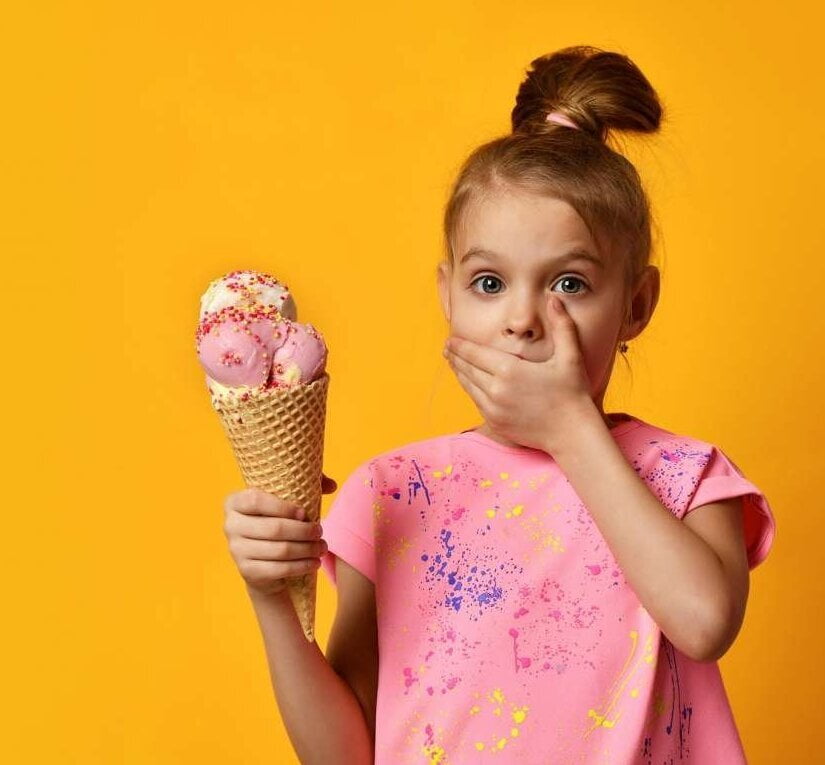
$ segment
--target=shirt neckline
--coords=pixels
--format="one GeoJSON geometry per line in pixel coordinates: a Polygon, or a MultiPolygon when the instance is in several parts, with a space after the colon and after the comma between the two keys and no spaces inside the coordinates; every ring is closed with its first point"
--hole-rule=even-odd
{"type": "MultiPolygon", "coordinates": [[[[515,447],[507,446],[473,429],[469,429],[459,432],[458,437],[471,440],[486,445],[503,452],[514,454],[539,453],[546,456],[546,454],[540,450],[522,446],[515,447]]],[[[617,425],[609,429],[609,433],[616,438],[642,425],[642,421],[627,412],[608,412],[610,416],[614,418],[622,417],[626,418],[617,425]]]]}

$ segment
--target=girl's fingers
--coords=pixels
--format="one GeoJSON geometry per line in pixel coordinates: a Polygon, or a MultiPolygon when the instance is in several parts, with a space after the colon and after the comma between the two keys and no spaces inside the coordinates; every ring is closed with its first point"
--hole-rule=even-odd
{"type": "Polygon", "coordinates": [[[453,356],[450,360],[450,365],[458,378],[466,382],[476,394],[473,396],[478,404],[478,395],[484,396],[484,402],[489,402],[490,398],[487,394],[487,386],[492,377],[485,372],[483,372],[465,361],[453,356]]]}
{"type": "Polygon", "coordinates": [[[255,539],[273,541],[296,541],[300,542],[317,540],[320,535],[317,530],[320,525],[310,521],[303,521],[286,518],[277,518],[237,516],[227,524],[229,531],[236,535],[250,539],[255,539]]]}
{"type": "Polygon", "coordinates": [[[273,580],[281,580],[305,575],[320,568],[320,558],[299,559],[287,561],[257,560],[251,559],[243,560],[238,567],[245,580],[249,583],[260,583],[270,588],[273,584],[273,580]]]}
{"type": "Polygon", "coordinates": [[[293,518],[298,517],[299,506],[295,503],[287,501],[271,493],[255,488],[249,487],[228,495],[225,502],[225,510],[252,516],[277,516],[293,518]]]}
{"type": "Polygon", "coordinates": [[[478,388],[483,390],[488,385],[493,376],[479,369],[466,361],[453,354],[451,354],[448,358],[452,368],[458,373],[460,372],[478,388]]]}
{"type": "Polygon", "coordinates": [[[491,374],[499,373],[509,364],[513,362],[512,354],[494,348],[490,346],[481,345],[463,338],[450,337],[447,344],[451,355],[460,357],[482,371],[491,374]]]}
{"type": "Polygon", "coordinates": [[[235,543],[239,557],[251,560],[286,561],[291,561],[312,558],[317,558],[327,552],[327,543],[323,540],[308,542],[280,541],[265,541],[254,539],[243,539],[235,543]]]}
{"type": "Polygon", "coordinates": [[[491,407],[489,399],[486,393],[462,372],[456,369],[456,375],[459,381],[474,401],[479,409],[483,412],[489,412],[491,407]]]}

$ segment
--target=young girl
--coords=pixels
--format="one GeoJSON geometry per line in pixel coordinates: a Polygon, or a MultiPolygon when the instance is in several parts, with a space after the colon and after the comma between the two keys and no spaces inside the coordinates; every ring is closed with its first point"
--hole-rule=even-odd
{"type": "MultiPolygon", "coordinates": [[[[650,212],[635,167],[604,142],[609,130],[656,131],[662,108],[653,87],[627,56],[578,46],[536,59],[517,93],[511,134],[481,146],[466,160],[452,189],[444,220],[446,258],[438,270],[438,289],[451,332],[444,355],[484,420],[480,426],[391,449],[360,464],[342,485],[323,523],[324,547],[296,520],[273,521],[261,539],[292,539],[291,548],[258,548],[257,560],[291,560],[293,576],[305,559],[318,558],[338,590],[338,609],[326,656],[305,638],[280,584],[287,568],[247,579],[264,636],[281,713],[302,763],[614,763],[745,763],[745,757],[717,664],[743,624],[750,570],[766,557],[776,528],[767,499],[716,445],[661,428],[624,412],[604,413],[602,404],[615,358],[649,323],[659,295],[659,272],[651,263],[650,212]]],[[[293,508],[260,491],[230,496],[227,513],[292,517],[293,508]]]]}

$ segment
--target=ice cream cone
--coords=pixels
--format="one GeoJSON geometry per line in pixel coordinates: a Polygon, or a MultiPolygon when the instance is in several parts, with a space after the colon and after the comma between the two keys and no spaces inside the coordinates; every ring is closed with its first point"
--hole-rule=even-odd
{"type": "MultiPolygon", "coordinates": [[[[212,389],[211,403],[221,419],[247,486],[264,490],[288,501],[295,502],[305,509],[307,521],[319,521],[320,515],[323,447],[329,374],[325,373],[310,383],[260,390],[251,389],[243,395],[224,395],[212,389]]],[[[314,628],[317,575],[315,571],[288,580],[288,590],[308,642],[314,641],[314,628]]]]}

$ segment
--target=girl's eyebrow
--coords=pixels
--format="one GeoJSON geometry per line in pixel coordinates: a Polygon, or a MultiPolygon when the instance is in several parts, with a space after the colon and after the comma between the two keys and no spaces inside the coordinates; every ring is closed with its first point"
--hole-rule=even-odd
{"type": "MultiPolygon", "coordinates": [[[[600,269],[604,270],[604,264],[602,260],[587,250],[580,248],[576,248],[565,253],[549,263],[559,266],[565,263],[577,260],[584,260],[592,263],[600,269]]],[[[494,259],[504,259],[501,255],[481,247],[472,247],[460,258],[459,265],[463,264],[468,260],[474,257],[494,259]]]]}

